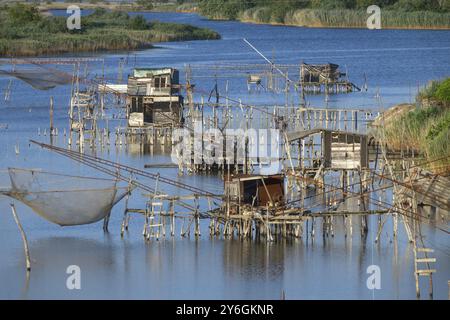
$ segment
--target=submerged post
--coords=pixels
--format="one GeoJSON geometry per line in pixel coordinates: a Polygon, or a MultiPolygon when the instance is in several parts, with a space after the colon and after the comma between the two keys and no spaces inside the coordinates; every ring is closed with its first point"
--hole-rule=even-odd
{"type": "Polygon", "coordinates": [[[50,108],[49,112],[50,118],[50,136],[53,136],[54,134],[54,119],[53,121],[54,113],[54,105],[53,96],[51,96],[50,99],[50,108]]]}
{"type": "Polygon", "coordinates": [[[21,224],[16,211],[15,206],[12,202],[10,205],[11,205],[12,213],[15,221],[20,231],[23,242],[25,254],[26,262],[26,267],[28,273],[31,269],[31,261],[29,251],[28,244],[25,232],[24,231],[21,224]]]}

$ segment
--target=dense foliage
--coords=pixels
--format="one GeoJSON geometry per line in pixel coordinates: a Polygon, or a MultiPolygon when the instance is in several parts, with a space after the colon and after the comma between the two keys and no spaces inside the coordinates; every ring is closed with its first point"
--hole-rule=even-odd
{"type": "Polygon", "coordinates": [[[429,104],[430,103],[438,104],[439,105],[450,106],[450,78],[440,81],[435,80],[430,82],[426,87],[421,90],[418,96],[420,102],[429,104]]]}
{"type": "Polygon", "coordinates": [[[355,27],[364,25],[367,18],[366,8],[373,4],[379,5],[383,10],[383,24],[392,27],[450,27],[450,0],[216,0],[212,1],[206,0],[199,0],[198,4],[200,13],[210,18],[217,19],[233,19],[262,23],[279,23],[314,26],[346,26],[355,27]]]}
{"type": "Polygon", "coordinates": [[[403,11],[431,11],[446,12],[450,11],[450,0],[216,0],[212,1],[208,0],[199,0],[199,8],[203,14],[212,16],[219,14],[229,19],[233,19],[237,17],[237,13],[251,8],[260,7],[270,8],[275,14],[284,16],[290,10],[310,8],[311,9],[365,9],[369,6],[374,4],[379,6],[384,9],[393,9],[403,11]]]}
{"type": "Polygon", "coordinates": [[[152,0],[135,0],[136,4],[142,8],[148,10],[150,10],[154,8],[154,5],[152,0]]]}
{"type": "Polygon", "coordinates": [[[438,101],[440,101],[445,104],[450,104],[450,78],[448,78],[438,85],[436,92],[435,97],[438,101]]]}
{"type": "Polygon", "coordinates": [[[188,25],[182,25],[170,23],[162,23],[157,21],[147,22],[143,16],[137,15],[132,17],[124,12],[97,9],[91,15],[81,17],[81,30],[69,30],[66,25],[66,17],[46,16],[41,16],[35,7],[22,4],[17,4],[9,7],[0,7],[0,56],[7,56],[36,55],[69,52],[106,50],[129,50],[147,47],[151,46],[151,42],[186,40],[207,39],[216,39],[220,37],[217,33],[208,29],[199,28],[188,25]]]}
{"type": "Polygon", "coordinates": [[[423,103],[419,107],[396,117],[386,124],[385,131],[387,140],[390,147],[398,150],[408,148],[422,152],[429,160],[442,159],[442,160],[433,162],[430,169],[436,172],[446,174],[450,174],[450,161],[446,156],[450,156],[450,77],[443,81],[433,81],[419,93],[418,101],[423,103]]]}

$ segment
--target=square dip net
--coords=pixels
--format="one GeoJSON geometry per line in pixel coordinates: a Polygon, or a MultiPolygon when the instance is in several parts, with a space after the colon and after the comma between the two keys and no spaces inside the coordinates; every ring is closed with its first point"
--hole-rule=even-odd
{"type": "Polygon", "coordinates": [[[7,195],[12,197],[32,208],[37,214],[49,221],[62,226],[82,225],[96,222],[104,218],[109,215],[113,206],[123,199],[130,190],[128,186],[118,187],[118,180],[75,176],[47,172],[36,170],[9,168],[8,170],[11,183],[11,188],[7,195]]]}
{"type": "Polygon", "coordinates": [[[14,77],[27,83],[35,89],[40,90],[48,90],[56,87],[62,85],[71,84],[72,78],[69,74],[51,69],[47,68],[47,69],[41,67],[40,69],[24,69],[9,71],[0,69],[0,76],[5,76],[14,77]]]}

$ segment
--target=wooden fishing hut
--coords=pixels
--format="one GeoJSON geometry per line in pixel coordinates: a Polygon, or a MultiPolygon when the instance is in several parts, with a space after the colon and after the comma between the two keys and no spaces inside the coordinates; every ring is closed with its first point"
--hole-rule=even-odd
{"type": "Polygon", "coordinates": [[[128,127],[144,127],[149,126],[170,127],[178,125],[182,118],[182,114],[183,96],[180,94],[179,71],[173,68],[135,68],[131,76],[128,77],[127,96],[127,111],[128,127]]]}
{"type": "Polygon", "coordinates": [[[369,164],[369,152],[367,135],[358,133],[316,128],[318,129],[304,130],[288,133],[287,138],[290,144],[297,142],[299,147],[299,166],[303,168],[307,167],[316,169],[321,165],[324,169],[339,170],[352,170],[360,168],[368,168],[369,164]],[[314,142],[317,135],[319,138],[318,144],[314,142]]]}
{"type": "Polygon", "coordinates": [[[344,77],[347,77],[347,73],[344,73],[339,70],[339,65],[331,63],[323,64],[310,64],[302,63],[300,66],[300,86],[304,92],[319,93],[323,92],[330,93],[348,93],[355,90],[360,91],[360,88],[359,88],[344,77]]]}
{"type": "Polygon", "coordinates": [[[224,182],[224,192],[226,199],[239,205],[249,205],[253,207],[260,207],[273,206],[283,203],[285,198],[284,177],[282,174],[268,175],[238,174],[236,175],[225,175],[224,182]]]}
{"type": "Polygon", "coordinates": [[[361,176],[362,172],[366,173],[369,166],[369,151],[367,135],[364,134],[326,129],[315,129],[292,132],[287,135],[287,139],[292,148],[297,147],[298,160],[297,166],[292,162],[293,168],[286,169],[286,174],[291,175],[294,171],[296,175],[302,172],[306,173],[311,179],[310,183],[305,184],[321,187],[325,187],[325,175],[329,172],[339,172],[343,191],[351,184],[349,172],[357,173],[361,176]]]}

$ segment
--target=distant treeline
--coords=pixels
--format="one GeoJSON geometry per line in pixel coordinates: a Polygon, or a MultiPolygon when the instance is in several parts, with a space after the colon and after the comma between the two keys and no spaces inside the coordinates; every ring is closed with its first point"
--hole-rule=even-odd
{"type": "Polygon", "coordinates": [[[125,12],[98,9],[88,16],[83,16],[81,20],[81,30],[68,30],[65,17],[49,16],[42,16],[35,6],[19,4],[8,6],[0,6],[0,56],[29,56],[70,52],[113,50],[130,50],[151,47],[151,42],[190,40],[217,39],[221,38],[219,34],[211,30],[184,24],[166,23],[155,21],[147,22],[143,16],[139,15],[132,17],[125,12]]]}
{"type": "Polygon", "coordinates": [[[382,10],[382,25],[387,28],[450,28],[450,0],[198,0],[199,12],[209,18],[214,19],[237,20],[260,23],[286,24],[293,25],[319,27],[365,27],[368,15],[366,11],[367,7],[374,4],[379,5],[382,10]]]}

